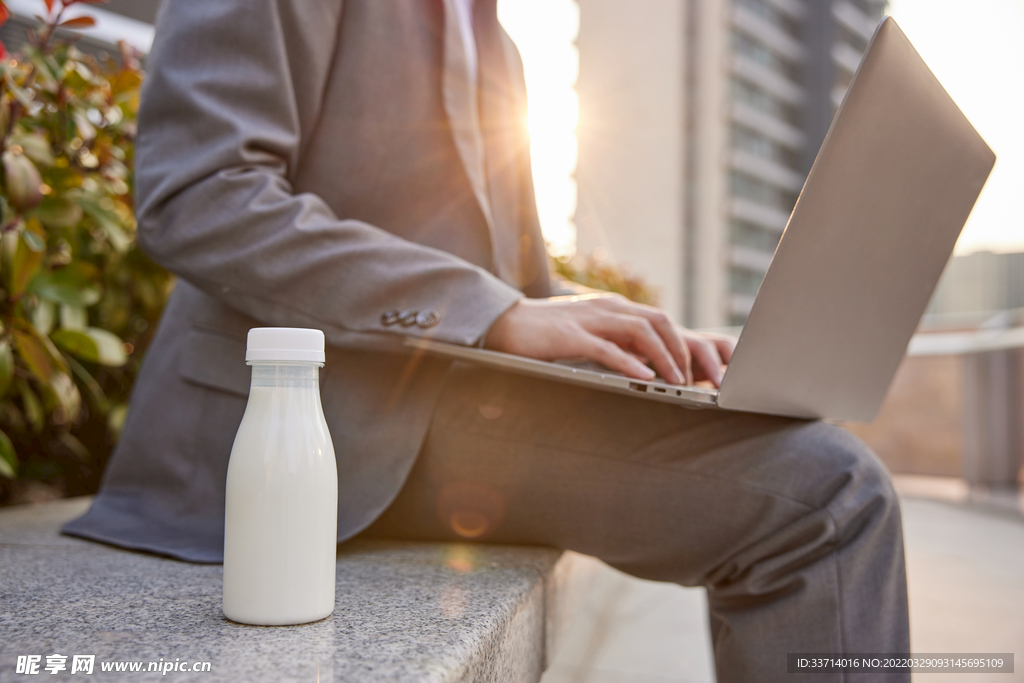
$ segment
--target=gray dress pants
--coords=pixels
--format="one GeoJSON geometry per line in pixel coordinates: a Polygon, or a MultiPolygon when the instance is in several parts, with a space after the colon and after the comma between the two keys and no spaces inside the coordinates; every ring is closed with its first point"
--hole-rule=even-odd
{"type": "Polygon", "coordinates": [[[454,365],[422,451],[398,497],[367,534],[422,539],[475,539],[503,543],[542,544],[582,552],[638,577],[707,588],[712,636],[719,683],[746,681],[909,681],[909,674],[787,674],[787,652],[844,653],[909,652],[908,610],[901,521],[898,501],[884,466],[862,443],[841,428],[824,423],[714,410],[694,410],[485,369],[454,365]]]}

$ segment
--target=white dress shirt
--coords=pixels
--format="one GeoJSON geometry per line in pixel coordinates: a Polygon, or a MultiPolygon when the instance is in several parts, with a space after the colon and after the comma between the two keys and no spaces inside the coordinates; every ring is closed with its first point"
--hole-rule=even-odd
{"type": "Polygon", "coordinates": [[[468,70],[471,84],[475,86],[477,78],[477,53],[473,28],[472,12],[474,0],[453,0],[457,15],[465,52],[468,70]]]}

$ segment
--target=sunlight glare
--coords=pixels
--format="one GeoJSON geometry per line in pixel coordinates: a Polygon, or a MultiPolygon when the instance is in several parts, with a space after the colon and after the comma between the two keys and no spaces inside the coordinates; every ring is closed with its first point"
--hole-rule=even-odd
{"type": "Polygon", "coordinates": [[[558,256],[574,254],[576,234],[573,218],[576,207],[576,185],[573,177],[577,160],[577,141],[575,132],[578,116],[578,100],[574,87],[578,72],[578,53],[574,42],[579,28],[579,8],[574,0],[498,0],[499,20],[518,47],[523,61],[529,101],[528,125],[531,141],[531,154],[537,203],[543,234],[551,253],[558,256]]]}

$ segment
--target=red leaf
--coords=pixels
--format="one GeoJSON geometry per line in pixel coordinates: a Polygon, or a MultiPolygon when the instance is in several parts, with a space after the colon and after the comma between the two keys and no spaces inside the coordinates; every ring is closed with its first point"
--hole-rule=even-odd
{"type": "Polygon", "coordinates": [[[52,13],[54,0],[44,0],[45,4],[46,5],[48,14],[52,13]]]}
{"type": "Polygon", "coordinates": [[[5,3],[0,0],[0,26],[7,21],[9,17],[9,11],[5,3]]]}
{"type": "Polygon", "coordinates": [[[89,16],[80,16],[62,22],[57,26],[64,28],[81,28],[95,26],[96,22],[94,18],[89,16]]]}
{"type": "Polygon", "coordinates": [[[5,60],[7,57],[7,52],[5,47],[1,41],[0,44],[0,61],[5,60]]]}

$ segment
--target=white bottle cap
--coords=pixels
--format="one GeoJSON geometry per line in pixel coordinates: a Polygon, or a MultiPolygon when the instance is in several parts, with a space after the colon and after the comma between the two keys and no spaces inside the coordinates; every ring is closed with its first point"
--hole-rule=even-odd
{"type": "Polygon", "coordinates": [[[323,332],[316,329],[273,327],[249,329],[247,337],[246,362],[309,362],[323,364],[325,360],[325,338],[323,332]]]}

